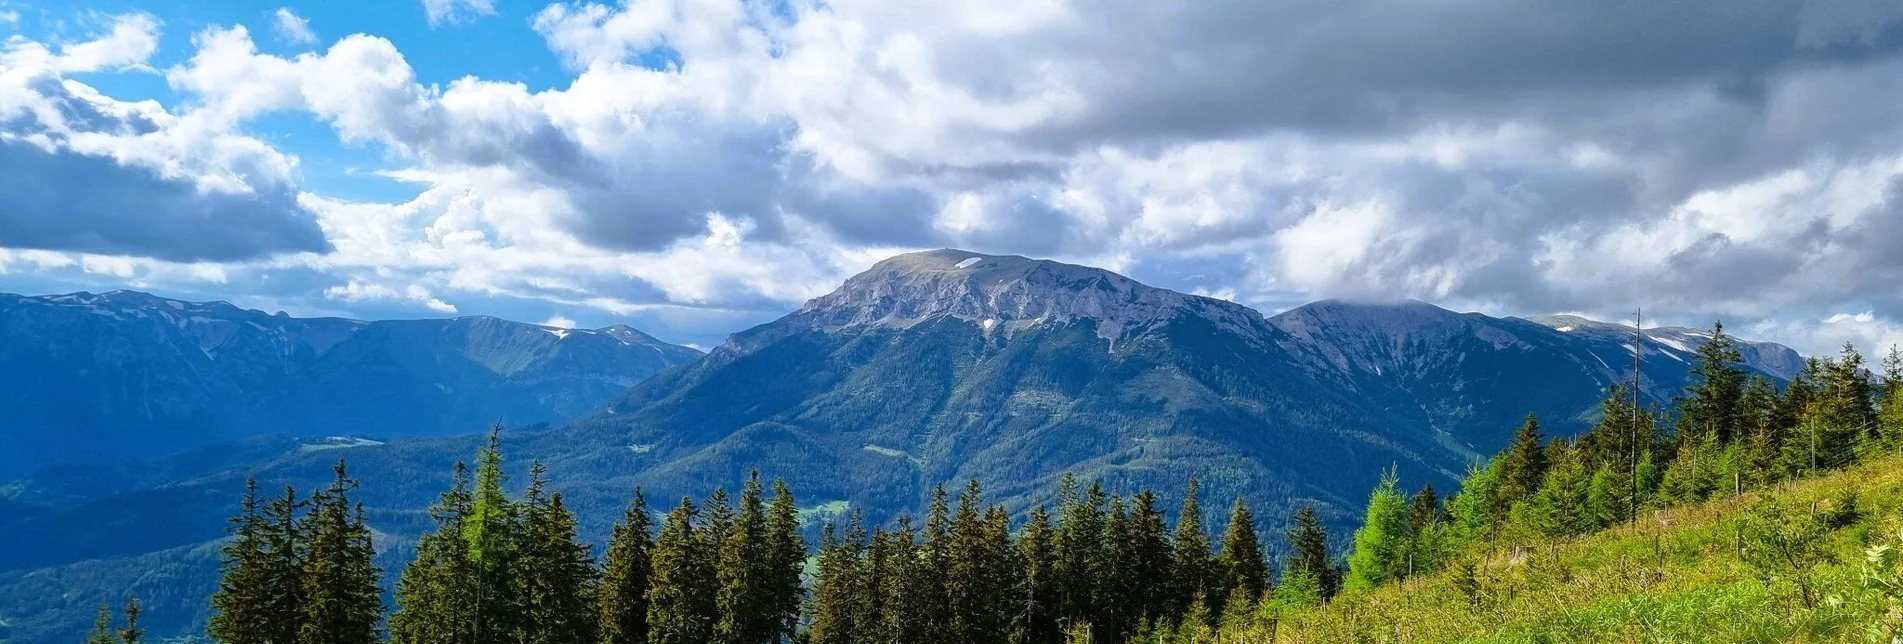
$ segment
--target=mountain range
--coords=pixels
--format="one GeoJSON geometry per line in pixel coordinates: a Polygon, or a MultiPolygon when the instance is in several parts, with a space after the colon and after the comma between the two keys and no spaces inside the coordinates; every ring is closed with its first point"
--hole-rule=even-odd
{"type": "Polygon", "coordinates": [[[401,437],[472,433],[499,419],[512,424],[559,423],[576,419],[646,377],[700,354],[694,349],[664,343],[628,326],[574,331],[483,317],[428,320],[365,321],[336,318],[295,318],[239,308],[223,302],[193,303],[119,291],[34,297],[0,295],[0,369],[10,386],[0,388],[0,406],[8,410],[9,430],[0,431],[0,478],[22,475],[30,468],[65,462],[91,463],[157,456],[225,440],[265,434],[401,437]]]}
{"type": "MultiPolygon", "coordinates": [[[[1217,503],[1244,494],[1273,534],[1294,505],[1313,504],[1337,528],[1346,526],[1383,470],[1448,491],[1469,464],[1501,447],[1524,414],[1535,412],[1556,435],[1585,428],[1608,385],[1632,378],[1634,330],[1573,317],[1521,319],[1452,312],[1423,303],[1318,302],[1273,316],[1231,302],[1155,288],[1102,269],[943,249],[890,258],[779,320],[740,333],[698,358],[625,328],[576,333],[485,318],[399,322],[308,321],[122,293],[0,308],[0,328],[38,328],[32,342],[89,345],[88,350],[0,346],[0,355],[91,356],[92,369],[149,360],[195,365],[232,361],[260,368],[183,370],[207,383],[302,378],[277,385],[281,398],[234,398],[232,422],[188,438],[189,415],[166,426],[172,454],[117,463],[103,457],[47,468],[0,487],[0,535],[23,535],[0,555],[0,642],[61,642],[84,630],[97,603],[131,591],[146,601],[156,632],[187,632],[202,621],[214,575],[215,541],[248,475],[268,486],[321,482],[337,457],[348,457],[391,569],[407,560],[408,544],[428,522],[422,510],[449,482],[450,464],[473,453],[479,440],[465,429],[496,417],[538,418],[527,411],[389,409],[411,421],[380,425],[380,434],[349,431],[345,423],[257,422],[280,399],[305,414],[339,405],[299,389],[421,391],[440,383],[446,405],[539,404],[548,421],[587,408],[578,420],[504,432],[515,480],[531,458],[544,462],[597,544],[636,485],[658,500],[736,484],[750,469],[787,480],[810,511],[864,510],[875,520],[918,507],[934,485],[974,479],[1015,511],[1041,503],[1064,473],[1103,481],[1116,492],[1150,485],[1172,499],[1194,474],[1217,503]],[[20,310],[62,306],[67,317],[110,326],[80,327],[83,339],[49,337],[55,326],[19,322],[20,310]],[[200,306],[237,321],[188,333],[200,306]],[[91,312],[103,298],[153,303],[91,312]],[[665,359],[633,365],[633,347],[665,359]],[[395,337],[434,339],[431,343],[368,343],[395,337]],[[360,372],[393,384],[349,383],[360,372]]],[[[1683,385],[1702,330],[1646,328],[1637,361],[1647,397],[1664,403],[1683,385]]],[[[121,378],[63,376],[64,405],[128,404],[121,378]]],[[[1778,344],[1743,343],[1747,369],[1779,380],[1792,378],[1804,359],[1778,344]]],[[[368,425],[383,407],[369,397],[347,417],[368,425]]]]}

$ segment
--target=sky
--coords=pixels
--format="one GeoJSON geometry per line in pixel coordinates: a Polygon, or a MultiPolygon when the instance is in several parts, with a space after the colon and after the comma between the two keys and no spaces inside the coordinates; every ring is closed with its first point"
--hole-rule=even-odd
{"type": "Polygon", "coordinates": [[[1903,5],[1885,0],[1672,2],[1545,0],[771,0],[637,0],[615,3],[498,0],[0,0],[0,290],[30,294],[126,288],[302,315],[403,318],[483,314],[586,328],[626,322],[671,341],[711,347],[729,333],[779,316],[888,255],[943,246],[1108,267],[1154,285],[1234,300],[1272,313],[1316,299],[1416,299],[1497,315],[1571,314],[1700,326],[1722,318],[1736,333],[1823,354],[1850,340],[1872,353],[1903,341],[1903,5]]]}

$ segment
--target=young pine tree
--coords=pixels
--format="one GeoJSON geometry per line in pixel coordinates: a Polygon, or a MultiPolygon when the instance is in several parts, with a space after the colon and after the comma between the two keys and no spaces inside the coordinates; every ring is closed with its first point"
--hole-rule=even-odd
{"type": "Polygon", "coordinates": [[[622,522],[613,527],[597,597],[597,630],[601,644],[646,644],[648,640],[648,603],[653,545],[652,523],[644,496],[638,488],[622,522]]]}
{"type": "Polygon", "coordinates": [[[309,518],[309,548],[303,567],[305,602],[299,640],[303,644],[373,644],[381,640],[380,626],[384,611],[379,583],[380,571],[372,562],[374,551],[371,533],[365,522],[361,505],[353,506],[347,495],[358,484],[348,477],[343,461],[339,461],[334,470],[334,479],[330,487],[313,496],[309,518]]]}

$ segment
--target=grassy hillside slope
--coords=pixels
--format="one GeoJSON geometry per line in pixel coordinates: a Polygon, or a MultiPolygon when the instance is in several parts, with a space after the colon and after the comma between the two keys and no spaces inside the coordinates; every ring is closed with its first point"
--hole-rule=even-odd
{"type": "Polygon", "coordinates": [[[1328,642],[1893,642],[1903,630],[1903,533],[1903,457],[1886,457],[1829,475],[1699,504],[1647,513],[1634,525],[1570,539],[1512,547],[1502,544],[1435,575],[1417,577],[1356,596],[1344,595],[1326,606],[1285,611],[1273,626],[1254,626],[1246,641],[1328,642]],[[1815,546],[1815,564],[1803,557],[1806,546],[1815,546]]]}

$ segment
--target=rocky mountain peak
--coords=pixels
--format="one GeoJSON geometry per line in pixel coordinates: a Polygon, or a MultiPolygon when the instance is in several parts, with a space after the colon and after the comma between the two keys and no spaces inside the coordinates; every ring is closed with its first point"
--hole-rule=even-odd
{"type": "Polygon", "coordinates": [[[1150,325],[1184,314],[1204,315],[1226,327],[1240,330],[1258,328],[1262,319],[1257,311],[1237,304],[1148,286],[1108,270],[1016,256],[999,256],[949,249],[896,255],[849,279],[836,291],[808,302],[794,317],[811,327],[830,328],[876,325],[905,328],[924,321],[948,317],[970,321],[989,331],[1000,329],[1006,332],[1034,325],[1087,319],[1096,321],[1100,337],[1115,338],[1126,330],[1150,325]]]}

